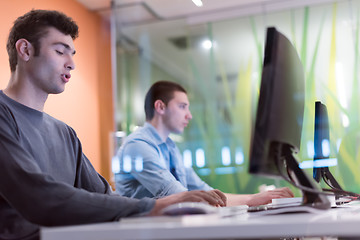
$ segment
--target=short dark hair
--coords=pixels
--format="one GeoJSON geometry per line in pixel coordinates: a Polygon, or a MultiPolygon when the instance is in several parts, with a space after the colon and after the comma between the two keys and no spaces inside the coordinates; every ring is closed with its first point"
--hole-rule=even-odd
{"type": "Polygon", "coordinates": [[[156,100],[160,100],[166,104],[167,105],[169,101],[173,98],[174,94],[175,91],[179,91],[182,92],[187,93],[185,89],[179,84],[174,82],[166,81],[158,81],[151,86],[146,95],[145,100],[144,108],[145,110],[146,120],[151,120],[154,116],[154,104],[156,100]]]}
{"type": "Polygon", "coordinates": [[[12,28],[10,31],[9,37],[7,43],[7,51],[9,56],[9,60],[11,72],[13,72],[16,70],[17,60],[17,53],[15,44],[18,40],[23,38],[30,42],[34,46],[35,52],[35,56],[38,56],[40,52],[40,43],[39,39],[46,35],[49,27],[53,27],[61,32],[66,35],[70,35],[74,41],[78,36],[79,32],[77,24],[69,17],[62,13],[57,11],[45,10],[31,10],[31,11],[16,19],[12,28]]]}

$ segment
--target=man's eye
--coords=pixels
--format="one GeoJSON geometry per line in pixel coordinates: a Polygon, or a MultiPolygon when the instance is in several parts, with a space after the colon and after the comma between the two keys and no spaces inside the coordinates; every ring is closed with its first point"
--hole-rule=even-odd
{"type": "Polygon", "coordinates": [[[59,55],[63,55],[63,52],[56,50],[56,51],[59,55]]]}

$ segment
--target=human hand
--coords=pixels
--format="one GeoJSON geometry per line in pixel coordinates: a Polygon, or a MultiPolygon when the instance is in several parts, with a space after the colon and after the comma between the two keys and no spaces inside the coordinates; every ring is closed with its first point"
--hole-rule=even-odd
{"type": "Polygon", "coordinates": [[[255,194],[252,194],[247,204],[247,205],[252,206],[262,205],[270,203],[272,199],[281,198],[289,198],[294,197],[294,195],[292,191],[287,187],[282,187],[284,188],[280,188],[273,190],[271,190],[255,194]]]}
{"type": "Polygon", "coordinates": [[[216,198],[220,198],[219,197],[221,198],[221,203],[222,201],[223,205],[219,204],[214,205],[217,207],[223,207],[227,205],[227,198],[225,194],[219,190],[217,189],[213,189],[215,190],[207,191],[211,194],[216,198]]]}
{"type": "Polygon", "coordinates": [[[215,189],[217,190],[205,191],[197,191],[199,190],[193,191],[188,191],[175,194],[162,198],[156,200],[155,206],[149,214],[150,216],[160,215],[160,211],[164,208],[168,206],[176,203],[187,202],[204,202],[214,206],[226,206],[226,198],[224,194],[219,190],[215,189]]]}

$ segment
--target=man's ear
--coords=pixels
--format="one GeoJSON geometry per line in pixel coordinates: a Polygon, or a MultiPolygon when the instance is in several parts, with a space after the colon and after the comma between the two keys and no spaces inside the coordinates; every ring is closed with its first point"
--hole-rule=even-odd
{"type": "Polygon", "coordinates": [[[33,52],[33,47],[31,43],[25,39],[19,39],[16,43],[15,45],[18,55],[23,61],[28,61],[30,58],[32,50],[33,52]]]}
{"type": "Polygon", "coordinates": [[[159,113],[161,115],[165,112],[166,106],[164,102],[160,100],[156,100],[154,103],[154,106],[155,112],[159,113]]]}

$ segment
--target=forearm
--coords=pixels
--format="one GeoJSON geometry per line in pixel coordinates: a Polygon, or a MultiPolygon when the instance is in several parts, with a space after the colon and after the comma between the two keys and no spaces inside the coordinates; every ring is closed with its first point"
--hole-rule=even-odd
{"type": "Polygon", "coordinates": [[[231,194],[227,193],[225,194],[228,200],[227,199],[228,206],[243,205],[254,206],[266,204],[271,203],[272,199],[281,198],[287,198],[294,197],[294,195],[289,188],[285,187],[281,188],[280,188],[273,190],[271,190],[264,192],[253,194],[231,194]]]}
{"type": "Polygon", "coordinates": [[[250,205],[250,203],[252,195],[250,194],[237,194],[225,193],[225,195],[227,198],[227,206],[245,205],[250,205]]]}

